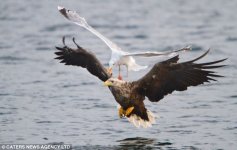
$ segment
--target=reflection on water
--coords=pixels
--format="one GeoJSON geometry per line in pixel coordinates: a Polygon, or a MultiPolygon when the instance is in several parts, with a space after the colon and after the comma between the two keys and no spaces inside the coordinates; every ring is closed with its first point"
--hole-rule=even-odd
{"type": "Polygon", "coordinates": [[[97,146],[92,145],[82,146],[73,146],[73,149],[86,149],[91,150],[95,149],[108,150],[112,149],[117,150],[145,150],[165,149],[174,149],[174,147],[172,147],[172,143],[168,142],[160,142],[156,139],[154,138],[150,138],[137,137],[133,138],[127,138],[120,140],[116,141],[117,143],[116,145],[104,146],[97,145],[97,146]]]}
{"type": "Polygon", "coordinates": [[[134,138],[128,138],[121,140],[116,141],[118,142],[120,147],[126,149],[126,148],[143,149],[162,148],[161,147],[171,146],[173,144],[169,142],[158,142],[157,139],[150,138],[136,137],[134,138]]]}
{"type": "Polygon", "coordinates": [[[108,144],[108,146],[94,145],[78,146],[73,146],[73,149],[78,150],[84,149],[89,150],[128,150],[165,150],[163,149],[170,150],[182,149],[185,150],[197,150],[201,149],[194,146],[185,146],[177,147],[173,146],[173,143],[167,141],[169,141],[170,140],[165,140],[168,142],[160,142],[156,139],[154,138],[150,138],[136,137],[134,138],[128,138],[121,140],[115,141],[119,144],[113,146],[113,145],[108,144]]]}
{"type": "Polygon", "coordinates": [[[134,145],[150,145],[154,143],[155,141],[155,139],[144,138],[140,137],[137,137],[133,138],[128,138],[121,140],[116,141],[119,142],[121,146],[125,145],[129,146],[129,145],[133,146],[134,145]]]}

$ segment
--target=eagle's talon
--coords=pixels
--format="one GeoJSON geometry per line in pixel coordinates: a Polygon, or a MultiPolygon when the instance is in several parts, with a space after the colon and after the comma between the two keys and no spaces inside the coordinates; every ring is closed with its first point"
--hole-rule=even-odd
{"type": "Polygon", "coordinates": [[[127,118],[129,116],[134,109],[133,105],[132,107],[127,108],[129,109],[124,110],[123,107],[120,107],[118,111],[119,117],[121,118],[126,116],[127,118]]]}
{"type": "Polygon", "coordinates": [[[124,117],[124,110],[121,106],[118,111],[119,115],[120,118],[124,117]]]}
{"type": "Polygon", "coordinates": [[[130,107],[126,110],[124,115],[127,116],[129,116],[134,109],[133,105],[132,107],[130,107]]]}

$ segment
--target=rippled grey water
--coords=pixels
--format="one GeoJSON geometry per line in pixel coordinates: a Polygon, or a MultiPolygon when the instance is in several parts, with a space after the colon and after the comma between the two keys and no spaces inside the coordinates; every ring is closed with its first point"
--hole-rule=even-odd
{"type": "MultiPolygon", "coordinates": [[[[20,1],[9,0],[0,2],[0,10],[0,143],[60,143],[73,144],[75,149],[112,149],[129,148],[170,149],[235,149],[237,145],[237,89],[236,85],[237,81],[236,61],[237,53],[236,49],[237,43],[237,18],[236,11],[237,1],[233,0],[225,1],[218,0],[214,1],[203,0],[199,1],[189,1],[181,0],[173,1],[157,0],[139,1],[132,0],[128,1],[98,1],[94,0],[82,1],[28,1],[24,0],[20,1]],[[227,66],[217,71],[226,76],[217,82],[197,87],[193,87],[184,92],[177,92],[164,98],[161,102],[154,104],[146,101],[147,108],[160,116],[153,128],[145,129],[137,129],[125,119],[118,119],[116,103],[108,89],[104,87],[98,79],[90,75],[86,70],[74,67],[64,66],[54,59],[55,45],[60,46],[62,36],[66,35],[68,44],[72,46],[71,38],[75,36],[78,43],[96,53],[100,59],[106,64],[109,58],[109,50],[104,43],[87,31],[66,21],[57,11],[57,5],[61,5],[78,11],[86,18],[90,24],[124,49],[132,51],[137,50],[164,50],[179,48],[191,44],[193,45],[193,51],[189,53],[183,53],[180,57],[184,60],[195,57],[210,47],[213,51],[202,61],[208,61],[228,57],[227,66]]],[[[149,63],[151,65],[162,58],[138,59],[141,64],[149,63]]],[[[147,70],[137,73],[130,73],[130,80],[134,80],[142,76],[147,70]]]]}

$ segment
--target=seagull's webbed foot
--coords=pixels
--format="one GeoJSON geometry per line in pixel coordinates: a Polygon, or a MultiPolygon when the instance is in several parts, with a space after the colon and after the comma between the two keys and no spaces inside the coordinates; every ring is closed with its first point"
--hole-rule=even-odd
{"type": "Polygon", "coordinates": [[[121,75],[120,73],[118,76],[119,81],[120,80],[124,80],[123,79],[121,75]]]}

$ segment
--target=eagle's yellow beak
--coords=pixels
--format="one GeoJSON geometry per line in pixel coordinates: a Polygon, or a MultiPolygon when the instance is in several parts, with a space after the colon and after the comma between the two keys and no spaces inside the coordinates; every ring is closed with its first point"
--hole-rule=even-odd
{"type": "Polygon", "coordinates": [[[112,82],[111,82],[107,80],[107,81],[104,82],[104,86],[112,86],[113,85],[112,82]]]}

